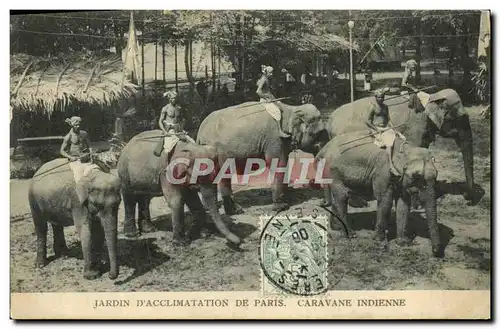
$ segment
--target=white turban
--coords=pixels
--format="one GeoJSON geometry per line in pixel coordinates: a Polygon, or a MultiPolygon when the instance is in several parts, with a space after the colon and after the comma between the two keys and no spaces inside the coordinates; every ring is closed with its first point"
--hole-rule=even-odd
{"type": "Polygon", "coordinates": [[[75,124],[81,123],[82,119],[81,118],[77,116],[72,116],[74,117],[68,118],[64,121],[73,127],[75,124]]]}

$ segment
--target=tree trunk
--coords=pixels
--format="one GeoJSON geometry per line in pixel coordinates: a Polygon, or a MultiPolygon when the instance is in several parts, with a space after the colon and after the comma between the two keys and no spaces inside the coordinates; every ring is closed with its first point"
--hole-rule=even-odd
{"type": "Polygon", "coordinates": [[[246,51],[245,53],[246,46],[245,25],[245,17],[246,16],[242,15],[241,20],[242,32],[241,30],[242,37],[242,41],[243,45],[241,49],[241,72],[242,78],[241,76],[242,81],[243,97],[245,94],[246,79],[245,68],[245,63],[246,51]]]}
{"type": "Polygon", "coordinates": [[[174,45],[174,58],[175,64],[174,62],[175,78],[175,83],[176,93],[178,93],[179,92],[178,87],[178,59],[177,44],[178,46],[177,40],[176,43],[174,45]]]}
{"type": "Polygon", "coordinates": [[[421,36],[421,24],[420,17],[416,17],[415,34],[415,42],[416,46],[415,59],[417,63],[417,65],[415,75],[415,84],[416,86],[420,85],[421,77],[421,41],[422,43],[421,36]]]}
{"type": "Polygon", "coordinates": [[[236,48],[235,54],[235,58],[237,62],[236,69],[238,73],[237,72],[236,82],[236,86],[235,86],[238,91],[241,91],[242,83],[242,71],[241,50],[242,47],[240,35],[241,37],[241,17],[238,13],[238,15],[236,15],[235,38],[236,48]]]}
{"type": "Polygon", "coordinates": [[[155,66],[154,79],[156,82],[157,78],[157,72],[158,64],[157,66],[158,58],[157,60],[158,54],[158,41],[155,41],[155,63],[154,68],[155,66]]]}
{"type": "Polygon", "coordinates": [[[191,90],[194,86],[193,67],[193,50],[192,52],[193,41],[191,38],[189,41],[189,56],[190,74],[189,80],[190,84],[190,85],[191,90]]]}
{"type": "MultiPolygon", "coordinates": [[[[166,73],[165,60],[166,56],[165,51],[165,44],[162,40],[162,69],[163,67],[162,75],[163,81],[166,87],[166,73]]],[[[177,68],[177,57],[175,57],[175,65],[177,68]]],[[[177,56],[177,53],[176,54],[177,56]]]]}
{"type": "MultiPolygon", "coordinates": [[[[471,75],[470,71],[471,67],[471,61],[469,57],[469,52],[468,37],[466,36],[462,36],[460,44],[460,58],[461,66],[463,70],[462,83],[461,81],[462,89],[462,93],[467,94],[470,88],[471,84],[471,75]]],[[[463,24],[463,34],[467,35],[469,32],[468,24],[466,19],[464,19],[463,24]]]]}
{"type": "Polygon", "coordinates": [[[114,24],[113,30],[115,35],[115,43],[114,41],[115,49],[117,54],[121,54],[122,51],[125,46],[124,35],[123,30],[118,24],[114,24]]]}
{"type": "Polygon", "coordinates": [[[454,67],[454,60],[456,52],[456,47],[455,42],[456,38],[454,38],[453,42],[450,46],[450,49],[448,63],[448,85],[451,86],[453,85],[454,67]]]}
{"type": "Polygon", "coordinates": [[[189,53],[190,47],[190,43],[188,39],[185,39],[184,46],[185,46],[184,57],[184,62],[185,66],[186,76],[190,84],[191,84],[192,76],[191,77],[189,58],[190,58],[189,53]]]}

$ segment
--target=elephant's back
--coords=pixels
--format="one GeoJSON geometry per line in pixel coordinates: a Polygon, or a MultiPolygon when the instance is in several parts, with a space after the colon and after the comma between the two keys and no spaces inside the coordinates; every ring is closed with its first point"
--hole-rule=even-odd
{"type": "Polygon", "coordinates": [[[346,162],[352,161],[351,164],[359,163],[363,163],[365,159],[373,158],[381,152],[384,152],[373,143],[373,138],[369,135],[370,131],[366,128],[361,130],[340,134],[331,139],[325,147],[324,155],[322,156],[333,162],[333,164],[338,163],[341,158],[348,159],[350,160],[346,162]]]}
{"type": "Polygon", "coordinates": [[[154,179],[154,174],[158,166],[159,161],[163,158],[164,150],[162,153],[162,157],[157,157],[154,155],[154,151],[159,142],[163,140],[163,134],[161,130],[152,130],[142,132],[132,138],[125,146],[122,150],[118,161],[117,168],[118,174],[121,181],[125,186],[136,185],[143,185],[149,187],[158,181],[154,179]]]}
{"type": "Polygon", "coordinates": [[[371,97],[368,97],[357,100],[352,103],[345,104],[333,111],[328,120],[328,129],[331,137],[350,131],[355,131],[362,128],[366,128],[364,122],[368,116],[368,112],[371,101],[371,97]]]}
{"type": "MultiPolygon", "coordinates": [[[[354,102],[343,105],[334,111],[329,117],[328,126],[329,132],[331,137],[341,134],[366,129],[367,127],[365,123],[368,118],[370,105],[373,100],[373,97],[365,97],[354,102]]],[[[391,122],[395,125],[400,125],[409,119],[411,110],[408,106],[408,100],[402,96],[401,97],[387,98],[384,103],[388,106],[391,122]]]]}
{"type": "Polygon", "coordinates": [[[372,138],[367,136],[366,132],[360,131],[356,131],[339,135],[330,140],[323,153],[323,157],[326,162],[325,167],[327,167],[333,172],[335,172],[345,185],[356,190],[369,191],[372,174],[380,165],[379,157],[386,156],[384,151],[375,145],[372,138]]]}
{"type": "Polygon", "coordinates": [[[197,134],[197,142],[201,144],[213,144],[230,142],[235,139],[252,139],[259,136],[259,130],[265,130],[273,119],[267,112],[264,106],[258,102],[247,102],[236,106],[230,107],[213,112],[205,118],[201,124],[197,134]]]}
{"type": "Polygon", "coordinates": [[[32,178],[32,181],[36,183],[49,180],[54,180],[54,177],[59,177],[55,180],[65,179],[73,175],[70,167],[68,159],[64,158],[57,158],[46,163],[41,166],[35,173],[32,178]]]}
{"type": "Polygon", "coordinates": [[[50,161],[44,164],[36,171],[31,180],[29,190],[30,202],[34,199],[46,199],[54,197],[58,197],[61,193],[69,193],[69,190],[74,186],[74,177],[70,167],[69,166],[69,161],[65,158],[59,158],[50,161]]]}

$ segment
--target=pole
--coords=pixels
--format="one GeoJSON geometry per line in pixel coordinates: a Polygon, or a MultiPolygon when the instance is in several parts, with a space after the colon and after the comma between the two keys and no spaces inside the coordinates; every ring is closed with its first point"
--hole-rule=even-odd
{"type": "Polygon", "coordinates": [[[367,52],[359,62],[358,64],[362,64],[366,58],[371,52],[378,44],[381,39],[385,34],[385,31],[376,41],[367,52]]]}
{"type": "Polygon", "coordinates": [[[352,41],[352,28],[349,24],[349,38],[350,50],[349,48],[350,54],[350,73],[351,97],[351,102],[354,102],[354,85],[353,66],[353,60],[352,41]]]}
{"type": "MultiPolygon", "coordinates": [[[[343,143],[338,146],[341,146],[346,145],[353,142],[358,141],[362,139],[376,135],[380,133],[380,131],[375,131],[373,132],[368,134],[360,137],[353,140],[348,141],[343,143]]],[[[407,124],[406,122],[392,127],[390,128],[393,129],[394,129],[407,124]]]]}

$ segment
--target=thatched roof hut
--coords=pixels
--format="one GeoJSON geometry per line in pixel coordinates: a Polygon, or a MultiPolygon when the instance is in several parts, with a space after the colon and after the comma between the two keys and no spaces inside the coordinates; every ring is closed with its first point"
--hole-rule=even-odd
{"type": "Polygon", "coordinates": [[[67,132],[68,126],[63,123],[66,116],[78,115],[84,118],[84,129],[88,131],[93,139],[104,138],[113,132],[113,123],[117,114],[127,108],[125,102],[129,102],[132,96],[138,94],[141,86],[131,83],[127,75],[123,75],[123,65],[120,55],[114,54],[99,58],[82,55],[45,58],[35,57],[23,54],[11,55],[10,72],[11,136],[11,143],[15,143],[16,139],[26,137],[59,136],[67,132]]]}
{"type": "Polygon", "coordinates": [[[69,56],[53,58],[39,58],[31,56],[18,54],[11,56],[10,71],[10,79],[11,105],[15,109],[36,111],[40,110],[50,115],[57,105],[62,110],[73,102],[78,102],[105,107],[115,102],[128,97],[136,93],[140,87],[129,82],[123,74],[123,64],[119,55],[109,56],[102,58],[96,58],[80,56],[69,56]]]}

